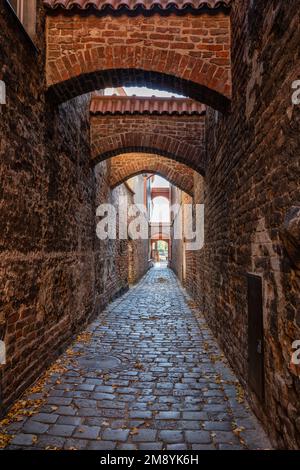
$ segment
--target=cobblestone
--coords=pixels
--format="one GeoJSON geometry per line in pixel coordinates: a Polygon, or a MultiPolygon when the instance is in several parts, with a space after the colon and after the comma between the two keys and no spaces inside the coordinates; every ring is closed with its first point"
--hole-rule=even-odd
{"type": "Polygon", "coordinates": [[[200,312],[195,309],[173,273],[168,269],[154,268],[134,287],[124,295],[110,304],[86,331],[91,334],[91,340],[83,343],[79,341],[74,344],[73,351],[86,360],[107,356],[118,359],[119,367],[102,370],[101,365],[91,368],[82,365],[75,358],[66,367],[66,371],[52,376],[49,386],[51,392],[39,412],[7,430],[15,436],[10,445],[11,449],[45,448],[109,450],[143,449],[148,450],[257,449],[270,448],[270,444],[260,425],[246,404],[237,399],[237,380],[230,369],[200,312]],[[213,359],[209,351],[213,351],[213,359]]]}

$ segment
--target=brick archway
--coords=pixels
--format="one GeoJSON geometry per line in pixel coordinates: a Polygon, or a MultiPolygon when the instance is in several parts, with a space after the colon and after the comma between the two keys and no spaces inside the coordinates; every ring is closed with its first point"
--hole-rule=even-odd
{"type": "Polygon", "coordinates": [[[153,154],[169,158],[185,165],[204,175],[206,163],[205,138],[205,107],[191,100],[183,99],[155,98],[120,97],[105,97],[97,96],[92,99],[91,106],[91,138],[92,160],[94,164],[114,156],[130,153],[142,153],[153,154]]]}
{"type": "Polygon", "coordinates": [[[193,196],[194,172],[192,169],[185,165],[168,158],[150,154],[127,153],[110,159],[110,174],[109,183],[112,189],[121,184],[131,177],[135,176],[142,173],[152,173],[163,177],[169,182],[188,194],[193,196]]]}
{"type": "Polygon", "coordinates": [[[152,187],[151,192],[151,200],[153,201],[157,198],[164,198],[170,203],[171,196],[170,189],[171,188],[166,187],[152,187]]]}
{"type": "Polygon", "coordinates": [[[202,102],[221,111],[227,111],[231,96],[230,28],[230,16],[224,12],[224,6],[229,8],[230,0],[200,0],[189,2],[190,8],[185,10],[183,3],[178,1],[172,4],[178,7],[170,8],[167,15],[163,15],[164,6],[158,11],[148,9],[147,14],[135,7],[142,2],[132,1],[126,9],[123,2],[111,2],[112,6],[109,12],[102,8],[104,2],[68,2],[64,0],[46,0],[47,12],[47,85],[52,96],[60,102],[94,90],[112,86],[146,85],[180,93],[202,102]],[[209,4],[210,9],[203,8],[209,4]]]}

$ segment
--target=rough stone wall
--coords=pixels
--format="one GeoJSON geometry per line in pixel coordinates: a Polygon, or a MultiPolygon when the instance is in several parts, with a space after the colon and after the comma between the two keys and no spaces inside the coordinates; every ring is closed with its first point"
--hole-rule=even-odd
{"type": "MultiPolygon", "coordinates": [[[[76,88],[76,94],[86,93],[89,82],[93,88],[102,88],[105,81],[108,86],[110,80],[114,87],[121,85],[121,71],[118,84],[116,74],[100,73],[120,69],[126,70],[126,79],[132,84],[144,78],[142,73],[153,72],[176,76],[207,87],[206,91],[202,89],[203,98],[217,102],[216,96],[210,96],[210,89],[229,98],[231,89],[230,72],[230,17],[220,12],[219,14],[203,14],[198,16],[188,15],[182,16],[170,15],[164,16],[158,15],[129,17],[125,15],[99,17],[93,14],[85,16],[61,14],[47,17],[47,83],[51,85],[74,78],[73,87],[64,86],[59,90],[62,100],[72,93],[72,89],[76,88]],[[78,75],[90,73],[89,81],[79,80],[78,75]],[[133,69],[142,71],[139,76],[133,69]]],[[[173,79],[160,76],[160,87],[166,87],[173,79]]]]}
{"type": "Polygon", "coordinates": [[[204,137],[205,117],[194,116],[140,115],[112,115],[107,115],[103,116],[91,116],[91,134],[92,156],[97,161],[115,155],[121,154],[126,151],[148,153],[153,153],[169,157],[194,168],[201,172],[205,170],[205,156],[204,137]]]}
{"type": "Polygon", "coordinates": [[[280,238],[280,230],[292,206],[300,206],[299,140],[300,107],[292,104],[292,82],[300,78],[299,44],[300,40],[300,13],[295,2],[280,2],[275,0],[254,2],[241,0],[234,2],[232,17],[232,45],[233,97],[231,114],[226,116],[210,111],[207,122],[208,130],[207,136],[209,164],[205,180],[206,239],[204,252],[197,255],[195,260],[197,277],[192,288],[205,314],[224,351],[244,385],[253,408],[262,420],[271,437],[274,444],[281,448],[300,448],[299,398],[300,389],[299,370],[290,366],[293,341],[300,339],[299,300],[299,272],[288,255],[280,238]],[[246,275],[249,271],[262,276],[264,296],[265,401],[261,404],[248,387],[247,326],[247,286],[246,275]]]}
{"type": "Polygon", "coordinates": [[[96,238],[95,228],[96,224],[95,212],[97,203],[113,200],[103,168],[94,170],[90,164],[89,96],[82,96],[58,107],[46,101],[44,76],[45,52],[44,21],[43,11],[39,11],[36,44],[39,50],[35,52],[34,47],[22,32],[14,16],[1,0],[0,7],[0,79],[5,81],[7,86],[7,104],[0,107],[0,175],[1,179],[0,246],[0,334],[6,345],[7,364],[0,367],[0,412],[1,414],[62,350],[72,338],[110,299],[128,287],[128,253],[127,244],[114,242],[102,243],[96,238]]]}

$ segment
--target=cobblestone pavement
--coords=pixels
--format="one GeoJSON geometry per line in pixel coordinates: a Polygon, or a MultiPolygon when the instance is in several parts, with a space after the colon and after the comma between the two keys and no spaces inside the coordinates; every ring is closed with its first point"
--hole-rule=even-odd
{"type": "Polygon", "coordinates": [[[7,448],[62,449],[81,449],[110,450],[141,449],[145,450],[257,449],[271,448],[269,442],[253,414],[242,400],[241,390],[235,377],[228,367],[206,323],[180,286],[174,274],[169,269],[153,268],[140,283],[110,305],[52,368],[52,372],[48,374],[41,390],[26,397],[16,408],[31,404],[35,412],[32,416],[20,415],[7,426],[7,431],[14,436],[7,448]]]}

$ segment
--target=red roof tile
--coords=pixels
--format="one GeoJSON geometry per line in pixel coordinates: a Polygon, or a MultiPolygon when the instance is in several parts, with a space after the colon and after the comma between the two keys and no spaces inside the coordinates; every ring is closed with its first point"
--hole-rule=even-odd
{"type": "Polygon", "coordinates": [[[221,7],[229,8],[233,0],[42,0],[45,6],[50,9],[62,8],[68,10],[75,8],[83,10],[92,9],[100,11],[107,11],[111,12],[123,10],[132,11],[139,9],[147,11],[156,10],[165,10],[174,9],[180,11],[187,9],[200,10],[205,8],[214,9],[221,7]]]}
{"type": "Polygon", "coordinates": [[[93,114],[154,114],[199,115],[204,115],[206,110],[205,105],[190,99],[180,98],[169,98],[125,96],[94,96],[91,101],[90,112],[93,114]]]}

